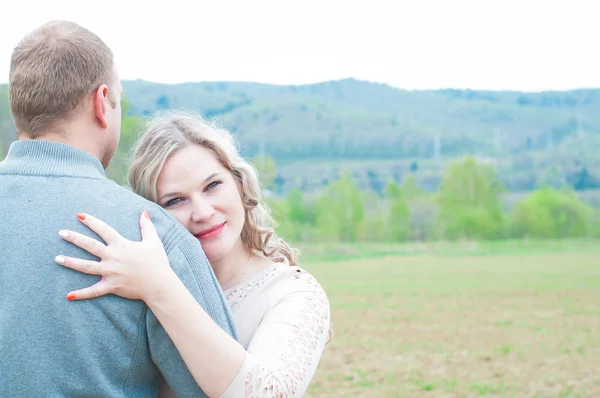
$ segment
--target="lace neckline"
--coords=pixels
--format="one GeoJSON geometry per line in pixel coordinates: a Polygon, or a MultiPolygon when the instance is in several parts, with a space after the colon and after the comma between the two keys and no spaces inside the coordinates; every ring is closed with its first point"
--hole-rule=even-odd
{"type": "Polygon", "coordinates": [[[272,261],[261,270],[253,275],[249,278],[240,282],[239,283],[228,288],[223,291],[225,295],[229,295],[237,290],[241,289],[248,285],[255,283],[261,279],[266,279],[265,277],[275,271],[279,268],[287,265],[285,261],[272,261]]]}

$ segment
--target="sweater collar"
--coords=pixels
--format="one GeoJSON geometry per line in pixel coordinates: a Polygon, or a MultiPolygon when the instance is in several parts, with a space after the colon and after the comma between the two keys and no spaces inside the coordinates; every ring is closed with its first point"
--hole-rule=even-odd
{"type": "Polygon", "coordinates": [[[100,161],[91,154],[69,145],[47,140],[38,139],[34,140],[20,140],[12,143],[6,157],[0,164],[0,173],[11,174],[21,174],[45,176],[62,176],[73,177],[102,178],[106,177],[105,171],[100,161]]]}

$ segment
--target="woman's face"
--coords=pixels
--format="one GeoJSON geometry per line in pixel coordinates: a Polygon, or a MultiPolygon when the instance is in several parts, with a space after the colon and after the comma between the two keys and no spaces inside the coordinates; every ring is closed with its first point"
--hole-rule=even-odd
{"type": "Polygon", "coordinates": [[[241,232],[245,221],[245,213],[236,181],[232,175],[217,159],[214,153],[210,150],[198,145],[191,144],[173,154],[166,161],[157,181],[158,204],[167,210],[193,234],[200,242],[210,262],[220,259],[228,253],[240,239],[241,232]]]}

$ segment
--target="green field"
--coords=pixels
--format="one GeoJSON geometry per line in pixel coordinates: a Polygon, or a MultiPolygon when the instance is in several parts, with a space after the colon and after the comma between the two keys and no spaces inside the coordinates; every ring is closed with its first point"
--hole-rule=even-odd
{"type": "Polygon", "coordinates": [[[335,339],[326,349],[310,389],[310,396],[329,397],[463,397],[478,396],[523,397],[600,397],[600,242],[566,242],[512,242],[489,244],[464,243],[397,246],[392,245],[336,246],[317,245],[304,247],[304,266],[320,280],[330,298],[335,339]]]}

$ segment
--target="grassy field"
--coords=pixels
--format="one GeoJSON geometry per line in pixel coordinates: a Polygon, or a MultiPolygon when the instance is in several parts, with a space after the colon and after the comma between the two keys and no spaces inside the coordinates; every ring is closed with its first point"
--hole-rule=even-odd
{"type": "Polygon", "coordinates": [[[303,265],[321,281],[330,298],[335,338],[325,351],[310,390],[310,396],[329,397],[464,397],[489,396],[512,397],[600,397],[600,242],[506,242],[497,244],[373,245],[306,245],[303,265]]]}

